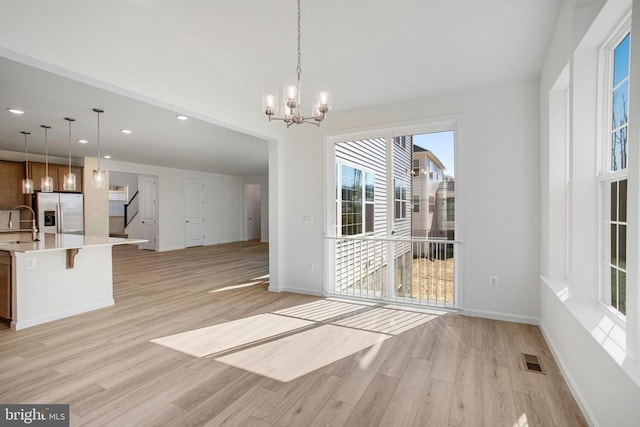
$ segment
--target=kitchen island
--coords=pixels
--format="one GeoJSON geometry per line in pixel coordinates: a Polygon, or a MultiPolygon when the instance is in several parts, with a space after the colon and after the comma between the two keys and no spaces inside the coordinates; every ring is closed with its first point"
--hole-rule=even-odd
{"type": "Polygon", "coordinates": [[[112,250],[113,245],[143,243],[145,240],[66,234],[38,233],[38,241],[31,241],[31,235],[23,233],[1,233],[0,238],[0,251],[9,252],[11,257],[11,328],[18,330],[97,309],[113,305],[112,250]]]}

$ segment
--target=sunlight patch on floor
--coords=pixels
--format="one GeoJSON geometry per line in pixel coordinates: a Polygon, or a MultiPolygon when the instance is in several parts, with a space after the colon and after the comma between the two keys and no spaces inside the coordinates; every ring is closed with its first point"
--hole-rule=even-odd
{"type": "Polygon", "coordinates": [[[376,332],[393,335],[397,335],[415,327],[425,323],[436,317],[429,314],[383,308],[376,308],[364,313],[355,315],[335,322],[335,325],[376,332]]]}
{"type": "Polygon", "coordinates": [[[289,381],[368,348],[360,361],[360,367],[365,370],[375,359],[383,342],[387,339],[428,322],[444,312],[416,310],[406,310],[402,307],[391,307],[375,304],[324,299],[268,313],[245,318],[152,340],[151,342],[197,357],[212,357],[217,361],[283,382],[289,381]]]}
{"type": "Polygon", "coordinates": [[[258,281],[256,282],[250,282],[242,284],[229,286],[222,288],[216,289],[208,292],[211,293],[215,293],[225,291],[242,288],[249,287],[264,283],[263,281],[258,281]]]}
{"type": "Polygon", "coordinates": [[[217,358],[218,361],[283,382],[287,382],[374,345],[391,337],[382,334],[328,325],[323,325],[303,332],[217,358]]]}
{"type": "Polygon", "coordinates": [[[152,340],[151,342],[197,357],[202,357],[230,350],[266,339],[312,325],[313,323],[305,320],[280,316],[272,314],[262,314],[194,330],[152,340]]]}
{"type": "Polygon", "coordinates": [[[350,313],[363,309],[363,307],[356,304],[346,303],[334,301],[322,300],[294,307],[276,311],[274,313],[286,316],[294,317],[312,321],[324,321],[350,313]]]}

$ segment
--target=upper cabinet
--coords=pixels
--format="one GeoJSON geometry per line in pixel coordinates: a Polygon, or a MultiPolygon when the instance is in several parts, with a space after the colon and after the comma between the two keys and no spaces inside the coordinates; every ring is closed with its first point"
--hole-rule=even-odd
{"type": "MultiPolygon", "coordinates": [[[[54,179],[54,186],[53,191],[58,192],[64,192],[63,183],[64,176],[68,171],[68,165],[49,164],[49,175],[54,179]]],[[[46,176],[46,165],[43,163],[30,162],[29,165],[30,173],[30,177],[33,181],[35,191],[41,191],[41,179],[46,176]]],[[[76,176],[76,188],[75,192],[82,192],[83,167],[72,166],[72,171],[76,176]]]]}
{"type": "MultiPolygon", "coordinates": [[[[0,161],[0,209],[11,209],[16,206],[25,203],[25,198],[22,192],[22,180],[25,176],[25,168],[24,163],[19,162],[5,161],[0,161]]],[[[0,226],[0,228],[6,228],[1,226],[0,226]]]]}

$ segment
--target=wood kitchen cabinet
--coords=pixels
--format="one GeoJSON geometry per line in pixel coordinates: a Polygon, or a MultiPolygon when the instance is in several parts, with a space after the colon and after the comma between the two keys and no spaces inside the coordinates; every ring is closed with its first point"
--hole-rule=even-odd
{"type": "MultiPolygon", "coordinates": [[[[58,192],[64,192],[63,185],[64,174],[68,173],[68,165],[49,164],[49,176],[53,177],[54,183],[53,191],[58,192]]],[[[35,191],[41,191],[41,179],[46,176],[46,167],[45,163],[29,162],[30,173],[30,177],[33,181],[35,191]]],[[[82,167],[72,166],[72,171],[76,176],[76,188],[75,192],[82,192],[82,179],[83,169],[82,167]]]]}
{"type": "Polygon", "coordinates": [[[25,199],[21,189],[22,180],[25,176],[25,168],[24,163],[8,161],[0,161],[0,209],[11,209],[16,206],[24,203],[25,199]]]}
{"type": "Polygon", "coordinates": [[[11,286],[12,282],[11,267],[11,258],[9,252],[0,252],[0,317],[7,319],[12,319],[11,306],[11,286]]]}

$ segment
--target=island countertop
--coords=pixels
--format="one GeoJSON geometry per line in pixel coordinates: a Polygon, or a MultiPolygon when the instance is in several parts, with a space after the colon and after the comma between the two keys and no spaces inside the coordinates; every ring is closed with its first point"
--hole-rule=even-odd
{"type": "Polygon", "coordinates": [[[30,233],[0,233],[0,251],[24,253],[31,252],[36,252],[53,251],[71,249],[77,249],[94,246],[110,246],[124,244],[136,244],[145,242],[147,240],[85,235],[62,234],[46,233],[38,233],[38,241],[31,241],[31,237],[30,233]]]}

